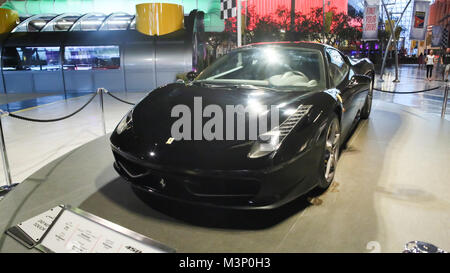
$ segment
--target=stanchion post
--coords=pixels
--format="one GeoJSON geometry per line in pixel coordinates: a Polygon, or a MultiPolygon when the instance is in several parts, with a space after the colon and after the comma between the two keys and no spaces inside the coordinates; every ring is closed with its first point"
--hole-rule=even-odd
{"type": "Polygon", "coordinates": [[[446,84],[444,92],[443,105],[442,104],[441,118],[444,118],[446,113],[447,104],[448,100],[448,94],[449,84],[446,84]]]}
{"type": "Polygon", "coordinates": [[[101,115],[103,130],[104,135],[106,135],[106,128],[104,112],[104,99],[103,95],[104,91],[104,88],[99,88],[98,91],[97,91],[100,97],[100,101],[101,115]]]}
{"type": "Polygon", "coordinates": [[[5,113],[1,110],[0,117],[0,144],[1,154],[6,182],[6,187],[5,187],[7,190],[13,186],[12,183],[10,168],[6,149],[2,124],[2,118],[5,113]]]}

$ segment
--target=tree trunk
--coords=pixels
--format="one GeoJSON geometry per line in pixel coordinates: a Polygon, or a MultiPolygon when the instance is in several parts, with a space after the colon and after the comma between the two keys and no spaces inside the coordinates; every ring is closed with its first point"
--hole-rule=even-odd
{"type": "Polygon", "coordinates": [[[295,0],[291,0],[291,18],[290,27],[290,31],[293,32],[295,27],[295,0]]]}

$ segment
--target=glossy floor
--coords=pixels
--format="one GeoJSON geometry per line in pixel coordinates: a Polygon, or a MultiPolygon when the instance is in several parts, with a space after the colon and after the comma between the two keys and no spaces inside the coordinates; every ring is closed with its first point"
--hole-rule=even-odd
{"type": "MultiPolygon", "coordinates": [[[[435,70],[432,82],[425,79],[426,75],[426,69],[418,69],[418,65],[402,65],[399,70],[399,83],[393,83],[395,76],[395,72],[393,68],[387,69],[387,72],[381,82],[378,74],[376,78],[376,87],[382,90],[400,92],[407,92],[424,90],[439,87],[438,89],[422,93],[412,94],[391,94],[379,92],[375,92],[374,97],[376,99],[412,107],[413,108],[420,111],[424,114],[435,116],[440,116],[443,99],[444,87],[447,83],[442,80],[442,75],[435,70]]],[[[446,118],[450,120],[449,112],[450,114],[450,107],[447,107],[446,118]]]]}
{"type": "MultiPolygon", "coordinates": [[[[376,93],[371,118],[360,123],[341,155],[334,183],[328,191],[311,199],[301,198],[281,209],[265,214],[251,214],[211,210],[174,204],[154,199],[140,199],[111,167],[113,160],[107,137],[97,137],[103,134],[97,101],[78,115],[63,122],[51,124],[38,124],[6,118],[4,124],[12,165],[13,175],[21,174],[23,178],[41,166],[46,165],[19,185],[0,202],[0,252],[19,252],[28,250],[2,232],[10,226],[60,204],[70,204],[157,240],[182,252],[372,252],[401,252],[407,242],[413,240],[428,241],[450,252],[450,168],[450,110],[444,119],[440,119],[443,89],[428,93],[411,95],[376,93]],[[96,139],[78,149],[72,150],[92,139],[96,139]]],[[[414,67],[402,67],[401,82],[395,86],[387,80],[382,84],[377,81],[377,87],[400,91],[417,90],[444,84],[441,82],[424,82],[414,67]]],[[[39,107],[20,114],[44,118],[59,116],[72,111],[89,98],[80,97],[39,107]]],[[[122,115],[129,109],[128,105],[106,99],[107,130],[111,131],[122,115]]],[[[141,94],[131,94],[126,99],[135,101],[141,94]]]]}
{"type": "MultiPolygon", "coordinates": [[[[19,183],[34,172],[53,160],[77,147],[103,135],[103,128],[100,108],[99,95],[89,105],[77,114],[67,119],[58,122],[40,123],[21,120],[6,116],[2,118],[3,128],[12,178],[13,183],[19,183]]],[[[66,100],[57,100],[29,108],[13,112],[19,115],[40,119],[50,119],[64,116],[73,112],[82,106],[93,95],[88,95],[70,98],[66,100]]],[[[123,116],[132,106],[115,100],[108,96],[104,96],[104,103],[106,127],[107,132],[111,132],[123,116]]],[[[144,93],[123,93],[116,95],[135,103],[146,94],[144,93]]],[[[5,180],[2,168],[0,176],[0,185],[5,185],[5,180]]]]}
{"type": "Polygon", "coordinates": [[[311,199],[301,198],[279,209],[268,212],[237,212],[202,208],[150,198],[141,199],[132,191],[130,185],[117,175],[112,166],[113,160],[107,137],[101,137],[68,153],[44,167],[20,184],[0,202],[0,252],[25,252],[30,251],[11,238],[5,235],[3,231],[11,226],[60,204],[69,204],[159,241],[182,252],[401,252],[406,243],[413,240],[421,240],[437,245],[446,250],[450,250],[450,189],[448,164],[450,160],[450,122],[433,116],[428,116],[410,107],[377,100],[370,119],[360,124],[341,155],[335,179],[328,191],[311,199]]]}
{"type": "MultiPolygon", "coordinates": [[[[73,117],[58,122],[48,123],[37,123],[20,120],[5,116],[2,120],[12,179],[13,183],[19,183],[41,167],[62,155],[85,143],[103,135],[103,128],[98,97],[82,111],[73,117]]],[[[86,102],[91,95],[70,94],[65,101],[64,95],[44,94],[11,94],[0,96],[1,109],[29,117],[41,119],[48,119],[63,116],[76,110],[86,102]]],[[[408,106],[426,116],[439,117],[441,113],[444,87],[429,92],[416,94],[394,94],[375,92],[374,99],[393,103],[408,106]]],[[[394,72],[392,68],[388,69],[383,82],[379,82],[379,76],[376,77],[376,87],[383,90],[401,92],[427,89],[445,85],[443,81],[435,81],[429,82],[424,80],[425,74],[425,69],[417,69],[417,65],[404,65],[399,71],[400,83],[393,84],[394,72]]],[[[111,132],[124,114],[132,107],[115,100],[109,96],[105,96],[105,119],[107,132],[111,132]]],[[[146,94],[144,93],[119,93],[115,95],[135,103],[146,94]]],[[[6,184],[2,169],[0,169],[0,186],[6,184]]],[[[450,121],[450,104],[445,118],[450,121]]]]}

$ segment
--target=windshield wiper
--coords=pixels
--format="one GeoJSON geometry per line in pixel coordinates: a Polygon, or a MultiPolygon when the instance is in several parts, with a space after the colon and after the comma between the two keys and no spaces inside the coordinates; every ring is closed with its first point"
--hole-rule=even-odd
{"type": "Polygon", "coordinates": [[[205,86],[222,87],[230,87],[231,84],[227,83],[215,83],[207,81],[200,80],[191,82],[193,84],[197,84],[201,86],[205,86]]]}
{"type": "Polygon", "coordinates": [[[246,88],[261,89],[269,90],[274,91],[280,91],[275,88],[271,86],[260,85],[246,84],[234,84],[234,87],[237,88],[246,88]]]}
{"type": "Polygon", "coordinates": [[[273,91],[280,91],[280,89],[278,89],[274,86],[257,85],[244,83],[221,82],[216,82],[205,80],[199,80],[191,82],[194,84],[198,84],[202,86],[207,86],[232,88],[234,89],[238,88],[257,89],[263,89],[273,91]]]}

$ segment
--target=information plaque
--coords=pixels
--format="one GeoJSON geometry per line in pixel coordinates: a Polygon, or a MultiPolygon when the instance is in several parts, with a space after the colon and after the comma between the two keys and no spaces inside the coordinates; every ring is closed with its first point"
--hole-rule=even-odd
{"type": "Polygon", "coordinates": [[[94,215],[77,208],[72,208],[68,206],[59,206],[10,228],[7,233],[28,247],[34,247],[44,252],[65,253],[150,253],[175,252],[173,249],[142,235],[94,215]]]}
{"type": "Polygon", "coordinates": [[[41,240],[55,220],[60,214],[64,208],[63,206],[57,206],[47,211],[22,222],[15,226],[8,229],[6,233],[14,238],[29,248],[35,247],[41,240]]]}

